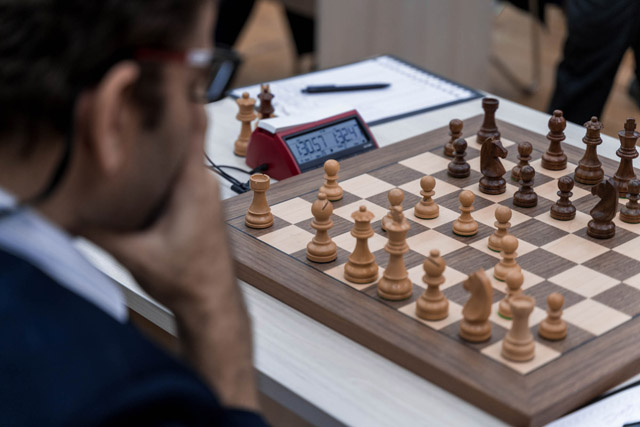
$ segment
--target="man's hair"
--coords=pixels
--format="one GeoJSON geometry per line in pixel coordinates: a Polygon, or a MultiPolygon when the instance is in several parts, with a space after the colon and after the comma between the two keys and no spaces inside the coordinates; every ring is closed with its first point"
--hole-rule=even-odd
{"type": "MultiPolygon", "coordinates": [[[[83,90],[96,85],[113,65],[122,60],[132,59],[138,49],[184,49],[185,38],[195,24],[197,13],[205,0],[0,0],[0,135],[23,133],[31,143],[43,128],[64,135],[69,132],[75,97],[83,90]]],[[[156,64],[143,64],[141,76],[132,91],[133,100],[140,107],[145,125],[152,128],[158,119],[162,109],[162,97],[158,89],[161,73],[156,64]]]]}

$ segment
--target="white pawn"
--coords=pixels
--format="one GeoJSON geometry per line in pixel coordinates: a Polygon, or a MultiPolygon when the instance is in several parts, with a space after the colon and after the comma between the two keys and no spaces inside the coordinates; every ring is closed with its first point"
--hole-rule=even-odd
{"type": "Polygon", "coordinates": [[[550,293],[547,298],[547,307],[548,305],[547,314],[548,314],[547,318],[542,321],[539,326],[538,332],[541,337],[550,340],[560,340],[565,338],[567,334],[567,323],[561,318],[562,312],[562,307],[564,304],[564,297],[559,293],[550,293]]]}
{"type": "MultiPolygon", "coordinates": [[[[393,223],[392,213],[394,206],[401,206],[404,200],[404,191],[398,188],[392,188],[388,193],[388,200],[390,204],[389,211],[386,216],[382,218],[381,225],[382,230],[386,231],[389,224],[393,223]]],[[[407,222],[406,217],[403,221],[407,222]]]]}
{"type": "Polygon", "coordinates": [[[510,220],[512,216],[512,212],[510,208],[499,204],[495,211],[496,222],[493,223],[497,230],[488,238],[488,248],[493,251],[500,252],[502,248],[502,238],[508,234],[508,230],[511,226],[510,220]]]}
{"type": "Polygon", "coordinates": [[[453,224],[453,232],[458,235],[463,236],[472,236],[478,233],[478,223],[472,218],[471,213],[474,210],[473,203],[475,199],[475,195],[470,190],[463,190],[459,195],[459,200],[461,204],[459,208],[461,212],[460,216],[453,224]]]}
{"type": "Polygon", "coordinates": [[[340,169],[339,163],[336,160],[330,159],[324,163],[324,168],[325,174],[324,179],[327,181],[320,187],[319,192],[323,192],[327,197],[328,201],[337,201],[342,199],[343,195],[343,191],[337,182],[338,178],[338,173],[340,169]]]}
{"type": "Polygon", "coordinates": [[[433,190],[435,186],[435,179],[430,176],[424,176],[420,181],[420,185],[422,189],[420,193],[424,198],[416,204],[414,210],[414,215],[419,218],[424,219],[433,219],[438,217],[439,213],[439,206],[432,200],[435,193],[433,190]]]}
{"type": "Polygon", "coordinates": [[[505,281],[510,272],[515,271],[521,272],[521,268],[516,262],[518,243],[518,239],[512,235],[507,235],[502,240],[502,249],[501,254],[502,258],[494,269],[494,277],[498,280],[505,281]]]}
{"type": "Polygon", "coordinates": [[[521,270],[513,270],[507,275],[506,279],[507,289],[507,293],[501,302],[500,300],[498,314],[502,317],[508,319],[512,319],[512,314],[510,306],[510,300],[522,294],[522,290],[521,288],[524,281],[524,277],[521,270]]]}

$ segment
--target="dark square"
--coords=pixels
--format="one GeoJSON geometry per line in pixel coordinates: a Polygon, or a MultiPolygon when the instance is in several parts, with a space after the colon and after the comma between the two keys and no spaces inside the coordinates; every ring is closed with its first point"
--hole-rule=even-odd
{"type": "Polygon", "coordinates": [[[254,229],[246,226],[245,221],[245,217],[241,216],[228,220],[227,223],[233,227],[250,235],[257,238],[263,236],[272,232],[286,227],[290,225],[290,223],[274,215],[273,217],[274,221],[273,225],[267,228],[261,229],[254,229]]]}
{"type": "MultiPolygon", "coordinates": [[[[343,193],[343,197],[341,200],[332,202],[334,210],[341,207],[345,206],[363,199],[359,197],[345,191],[343,193]]],[[[317,200],[318,191],[317,190],[309,192],[300,196],[299,197],[307,201],[312,203],[317,200]]]]}
{"type": "MultiPolygon", "coordinates": [[[[467,143],[467,146],[465,160],[469,161],[470,160],[480,155],[480,151],[479,149],[480,145],[476,144],[475,139],[467,139],[463,134],[463,137],[467,143]],[[478,149],[474,148],[478,146],[478,149]]],[[[449,157],[444,155],[444,142],[441,147],[435,148],[429,151],[441,157],[449,160],[453,160],[453,157],[449,157]]]]}
{"type": "Polygon", "coordinates": [[[585,239],[604,247],[611,249],[615,248],[639,236],[623,228],[616,226],[615,231],[614,237],[607,239],[600,239],[592,237],[587,234],[587,227],[581,229],[573,233],[574,234],[585,239]]]}
{"type": "Polygon", "coordinates": [[[452,222],[446,223],[439,226],[434,229],[440,233],[466,244],[470,244],[480,240],[488,238],[494,231],[494,229],[482,223],[478,223],[478,231],[475,235],[471,236],[462,236],[458,235],[453,232],[453,220],[452,222]]]}
{"type": "MultiPolygon", "coordinates": [[[[460,212],[459,208],[460,206],[459,196],[462,190],[458,191],[455,191],[439,198],[434,199],[438,205],[445,207],[455,212],[460,212]]],[[[474,192],[475,196],[473,206],[475,210],[471,212],[472,216],[474,211],[480,210],[494,204],[492,201],[483,198],[474,192]]]]}
{"type": "Polygon", "coordinates": [[[568,322],[567,323],[567,336],[561,340],[551,341],[541,337],[538,332],[539,324],[529,328],[536,341],[563,354],[564,354],[597,337],[596,336],[568,322]]]}
{"type": "Polygon", "coordinates": [[[499,261],[498,259],[475,248],[467,246],[450,253],[443,256],[448,266],[463,273],[468,275],[478,270],[487,270],[494,267],[499,261]]]}
{"type": "MultiPolygon", "coordinates": [[[[460,283],[453,286],[451,286],[443,290],[443,294],[450,300],[459,304],[463,306],[468,300],[470,296],[469,292],[465,290],[463,285],[464,284],[460,283]]],[[[505,297],[505,293],[502,292],[494,288],[493,291],[492,303],[495,303],[501,300],[505,297]]]]}
{"type": "Polygon", "coordinates": [[[377,291],[377,283],[361,291],[362,292],[384,304],[389,306],[397,310],[417,300],[421,296],[425,289],[414,284],[413,285],[413,292],[410,298],[398,301],[387,300],[378,296],[377,291]]]}
{"type": "MultiPolygon", "coordinates": [[[[398,163],[394,163],[392,164],[367,173],[368,174],[397,187],[402,185],[422,178],[425,175],[415,170],[402,165],[398,163]]],[[[420,188],[418,187],[415,192],[419,194],[420,188]]]]}
{"type": "Polygon", "coordinates": [[[521,268],[544,278],[547,279],[563,272],[575,266],[575,263],[542,249],[537,249],[517,258],[517,261],[521,268]]]}
{"type": "MultiPolygon", "coordinates": [[[[330,219],[334,222],[332,228],[328,230],[329,236],[333,237],[338,236],[345,233],[350,231],[353,227],[354,223],[351,222],[337,215],[332,215],[330,219]]],[[[300,222],[294,225],[314,235],[316,234],[316,231],[311,225],[314,219],[312,218],[300,222]]]]}
{"type": "Polygon", "coordinates": [[[550,208],[553,203],[555,203],[548,200],[543,197],[539,196],[537,205],[534,207],[522,207],[514,205],[512,197],[501,202],[499,204],[506,206],[523,214],[531,217],[535,217],[543,213],[550,211],[550,208]]]}
{"type": "MultiPolygon", "coordinates": [[[[537,173],[537,170],[536,173],[534,177],[534,188],[542,185],[554,180],[554,178],[548,176],[543,174],[544,173],[537,173]]],[[[514,181],[511,183],[519,187],[519,184],[514,181]]]]}
{"type": "Polygon", "coordinates": [[[640,273],[640,260],[633,259],[615,251],[609,251],[588,261],[583,263],[585,266],[618,280],[623,281],[640,273]]]}
{"type": "Polygon", "coordinates": [[[440,330],[440,331],[446,335],[462,344],[464,344],[479,351],[503,339],[508,331],[503,327],[492,322],[492,330],[490,339],[484,342],[478,343],[473,343],[466,341],[459,337],[460,320],[458,321],[440,330]]]}
{"type": "MultiPolygon", "coordinates": [[[[572,201],[577,210],[589,215],[590,211],[600,200],[598,197],[589,194],[577,199],[572,201]]],[[[590,191],[590,187],[586,189],[590,191]]]]}
{"type": "Polygon", "coordinates": [[[640,313],[640,290],[634,288],[625,284],[619,284],[591,298],[592,299],[631,316],[635,316],[640,313]]]}
{"type": "MultiPolygon", "coordinates": [[[[410,228],[407,234],[407,238],[411,237],[429,230],[429,228],[422,225],[416,222],[407,219],[410,225],[410,228]]],[[[381,228],[382,219],[374,221],[371,225],[375,233],[380,235],[388,239],[387,232],[381,228]]]]}
{"type": "MultiPolygon", "coordinates": [[[[424,256],[416,252],[409,250],[403,257],[406,269],[408,270],[414,267],[423,263],[425,258],[424,256]]],[[[389,255],[384,248],[373,252],[373,254],[375,257],[376,261],[381,268],[386,268],[389,260],[389,255]]]]}
{"type": "Polygon", "coordinates": [[[521,240],[525,241],[539,247],[556,240],[568,234],[567,232],[538,220],[532,218],[511,228],[508,232],[521,240]]]}
{"type": "MultiPolygon", "coordinates": [[[[403,190],[404,198],[402,204],[402,211],[412,208],[423,198],[410,193],[403,190]]],[[[390,205],[388,198],[388,192],[384,192],[367,198],[366,200],[384,208],[389,209],[390,205]]]]}
{"type": "MultiPolygon", "coordinates": [[[[470,185],[475,184],[477,185],[482,175],[478,172],[472,169],[470,171],[470,176],[465,178],[456,178],[449,176],[446,169],[435,173],[433,177],[446,182],[452,185],[456,186],[460,188],[464,188],[470,185]]],[[[437,187],[436,189],[436,197],[437,195],[437,187]]]]}
{"type": "Polygon", "coordinates": [[[306,248],[291,254],[292,257],[315,269],[323,272],[330,269],[348,262],[349,252],[339,247],[337,248],[338,254],[337,259],[333,261],[325,263],[318,263],[310,261],[306,257],[306,248]]]}
{"type": "Polygon", "coordinates": [[[563,311],[586,298],[565,288],[545,280],[541,283],[526,289],[524,293],[535,298],[537,306],[544,310],[547,310],[547,297],[554,292],[562,294],[564,298],[563,311]]]}

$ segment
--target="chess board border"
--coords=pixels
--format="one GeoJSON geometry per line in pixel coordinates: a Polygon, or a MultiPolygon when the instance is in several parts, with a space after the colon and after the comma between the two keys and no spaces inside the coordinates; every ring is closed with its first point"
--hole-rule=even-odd
{"type": "MultiPolygon", "coordinates": [[[[242,230],[227,226],[232,246],[237,275],[241,279],[318,321],[475,405],[510,423],[520,425],[542,425],[580,406],[640,371],[640,318],[636,317],[527,375],[522,375],[464,345],[420,324],[408,316],[398,315],[395,310],[370,298],[362,298],[359,292],[267,245],[242,230]]],[[[344,181],[369,171],[442,146],[448,139],[448,125],[438,129],[341,162],[340,180],[344,181]]],[[[272,205],[318,188],[323,179],[322,168],[274,184],[266,195],[272,205]]],[[[544,152],[549,143],[544,136],[520,128],[498,119],[498,125],[503,137],[517,142],[530,141],[536,150],[544,152]]],[[[224,201],[225,219],[230,220],[246,213],[252,197],[250,192],[224,201]]],[[[482,124],[480,115],[464,120],[465,135],[472,135],[482,124]]],[[[570,162],[577,164],[583,153],[581,149],[563,143],[563,148],[570,162]]],[[[617,168],[617,161],[601,157],[606,174],[613,174],[617,168]]],[[[475,141],[468,140],[469,147],[475,146],[475,141]]]]}

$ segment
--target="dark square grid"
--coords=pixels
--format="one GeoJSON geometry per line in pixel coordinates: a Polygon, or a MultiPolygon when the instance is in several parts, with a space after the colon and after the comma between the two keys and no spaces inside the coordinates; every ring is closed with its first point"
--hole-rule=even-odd
{"type": "Polygon", "coordinates": [[[462,243],[469,244],[476,242],[476,241],[488,238],[494,231],[494,229],[482,223],[478,223],[478,231],[475,235],[471,236],[462,236],[458,235],[453,232],[453,224],[455,221],[450,222],[439,226],[434,229],[435,230],[442,234],[457,240],[462,243]]]}
{"type": "MultiPolygon", "coordinates": [[[[338,236],[345,233],[350,231],[353,227],[353,223],[337,215],[332,215],[330,219],[334,222],[332,228],[328,230],[329,235],[332,237],[338,236]]],[[[316,231],[311,225],[313,221],[313,217],[312,219],[308,219],[295,224],[298,227],[306,231],[315,235],[316,231]]]]}
{"type": "Polygon", "coordinates": [[[312,267],[318,270],[323,272],[330,269],[348,262],[349,252],[339,247],[337,249],[338,255],[337,259],[333,261],[325,263],[318,263],[310,261],[306,257],[306,248],[298,251],[290,255],[291,256],[307,265],[312,267]]]}
{"type": "Polygon", "coordinates": [[[635,316],[640,314],[640,290],[634,288],[625,284],[619,284],[591,298],[592,299],[631,316],[635,316]]]}
{"type": "Polygon", "coordinates": [[[521,213],[531,217],[534,217],[546,212],[549,212],[551,205],[555,202],[552,202],[543,197],[538,196],[538,204],[534,207],[521,207],[514,205],[512,197],[499,203],[521,213]]]}
{"type": "MultiPolygon", "coordinates": [[[[366,199],[368,201],[389,210],[390,204],[388,197],[388,192],[384,192],[370,197],[366,199]]],[[[421,196],[417,196],[411,193],[404,191],[404,198],[402,204],[402,209],[403,211],[414,207],[422,198],[421,196]]]]}
{"type": "Polygon", "coordinates": [[[541,221],[532,218],[511,228],[509,232],[519,239],[527,242],[539,247],[556,240],[568,234],[567,232],[556,227],[547,224],[541,221]]]}
{"type": "Polygon", "coordinates": [[[443,256],[447,265],[463,273],[468,275],[478,270],[487,270],[494,267],[499,261],[498,259],[475,248],[468,246],[459,249],[443,256]]]}
{"type": "MultiPolygon", "coordinates": [[[[411,220],[407,219],[410,225],[410,228],[407,234],[407,238],[411,237],[429,230],[429,228],[411,220]]],[[[382,219],[374,221],[371,225],[375,233],[380,235],[384,237],[384,238],[388,238],[387,232],[382,229],[381,227],[382,219]]]]}
{"type": "MultiPolygon", "coordinates": [[[[573,200],[573,204],[576,208],[579,211],[589,215],[590,210],[601,200],[596,196],[589,194],[580,198],[573,200]]],[[[591,189],[586,189],[589,190],[591,189]]]]}
{"type": "Polygon", "coordinates": [[[538,307],[544,310],[548,309],[547,302],[547,297],[554,292],[562,294],[564,298],[563,310],[568,308],[585,299],[586,298],[565,288],[545,280],[545,281],[526,289],[525,293],[530,296],[534,297],[538,307]]]}
{"type": "Polygon", "coordinates": [[[469,177],[463,178],[456,178],[449,176],[446,169],[433,174],[433,177],[458,187],[463,188],[473,184],[477,184],[482,176],[480,173],[472,169],[471,169],[469,177]]]}
{"type": "Polygon", "coordinates": [[[629,257],[614,251],[609,251],[584,263],[585,266],[618,280],[623,281],[640,273],[640,260],[629,257]]]}
{"type": "MultiPolygon", "coordinates": [[[[475,143],[475,137],[472,142],[463,136],[463,137],[467,143],[467,146],[465,160],[468,161],[472,159],[480,156],[480,152],[479,148],[474,147],[481,147],[475,143]]],[[[441,157],[449,160],[453,160],[454,156],[450,157],[444,155],[444,146],[448,139],[442,144],[442,147],[438,147],[429,151],[441,157]]]]}
{"type": "MultiPolygon", "coordinates": [[[[334,210],[343,206],[345,206],[363,199],[348,192],[343,191],[343,197],[341,200],[332,202],[334,210]]],[[[317,200],[318,190],[306,193],[300,196],[299,197],[307,201],[312,203],[317,200]]]]}
{"type": "Polygon", "coordinates": [[[562,354],[572,350],[596,337],[596,336],[568,322],[567,323],[567,335],[563,340],[551,341],[543,338],[538,334],[539,324],[529,328],[536,341],[561,353],[562,354]]]}
{"type": "Polygon", "coordinates": [[[255,229],[245,226],[245,218],[246,217],[242,216],[228,220],[226,223],[254,237],[258,238],[265,235],[288,226],[292,224],[274,215],[274,222],[272,226],[264,229],[255,229]]]}
{"type": "MultiPolygon", "coordinates": [[[[425,289],[413,284],[413,290],[412,294],[410,298],[399,301],[392,301],[384,299],[378,296],[377,291],[377,283],[373,285],[362,290],[362,292],[382,303],[393,308],[393,309],[398,310],[403,307],[417,300],[421,295],[425,289]]],[[[382,276],[379,277],[382,278],[382,276]]]]}
{"type": "MultiPolygon", "coordinates": [[[[395,163],[370,172],[368,174],[397,187],[402,185],[422,178],[425,175],[415,170],[402,165],[398,163],[395,163]]],[[[419,192],[420,188],[415,189],[419,192]]]]}
{"type": "Polygon", "coordinates": [[[611,249],[615,248],[639,236],[631,232],[620,227],[616,227],[614,237],[607,239],[600,239],[592,237],[587,234],[587,227],[585,227],[573,233],[574,234],[585,239],[604,247],[611,249]]]}
{"type": "MultiPolygon", "coordinates": [[[[403,257],[406,269],[408,270],[418,265],[421,265],[424,261],[424,256],[414,251],[410,250],[403,257]]],[[[375,257],[376,261],[381,268],[386,268],[390,257],[384,248],[373,252],[373,254],[375,257]]]]}
{"type": "Polygon", "coordinates": [[[472,343],[464,340],[458,336],[460,325],[460,320],[442,329],[441,332],[462,344],[466,345],[475,349],[479,351],[499,341],[505,337],[508,331],[503,327],[492,322],[492,330],[490,339],[484,342],[478,343],[472,343]]]}
{"type": "MultiPolygon", "coordinates": [[[[435,199],[436,203],[440,206],[445,207],[455,212],[460,212],[459,209],[460,205],[459,196],[462,190],[456,191],[435,199]]],[[[471,212],[472,216],[474,211],[480,210],[494,204],[493,202],[484,198],[480,196],[474,192],[475,196],[473,206],[475,210],[471,212]]]]}
{"type": "MultiPolygon", "coordinates": [[[[453,286],[451,286],[443,290],[443,294],[451,301],[455,302],[463,306],[468,301],[470,297],[470,293],[464,289],[462,282],[453,286]]],[[[501,300],[505,297],[505,293],[495,289],[493,289],[492,303],[495,303],[501,300]]]]}
{"type": "Polygon", "coordinates": [[[577,264],[540,248],[535,250],[517,258],[517,261],[521,268],[546,279],[547,279],[563,272],[575,266],[577,264]]]}

